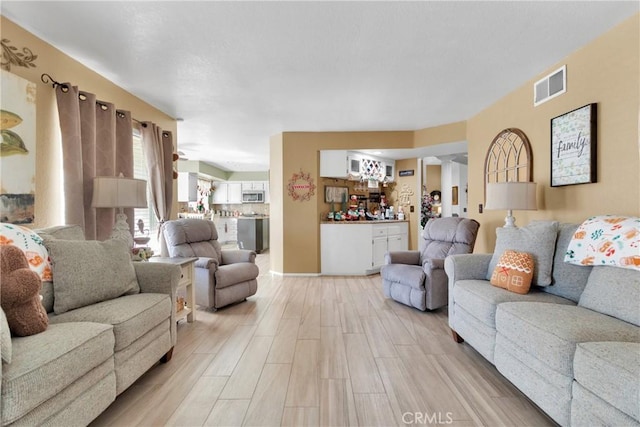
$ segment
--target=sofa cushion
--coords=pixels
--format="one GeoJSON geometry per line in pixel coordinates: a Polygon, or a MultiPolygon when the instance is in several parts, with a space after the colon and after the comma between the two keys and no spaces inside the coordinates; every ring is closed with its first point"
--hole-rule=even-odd
{"type": "Polygon", "coordinates": [[[503,335],[550,368],[563,375],[573,377],[573,359],[577,343],[583,342],[608,340],[630,342],[640,342],[640,328],[619,320],[582,307],[556,304],[551,304],[536,302],[512,302],[499,305],[496,314],[496,328],[498,333],[503,335]]]}
{"type": "Polygon", "coordinates": [[[603,265],[614,266],[640,271],[640,253],[637,248],[640,241],[640,217],[604,215],[587,218],[579,227],[569,245],[565,258],[566,262],[582,265],[603,265]]]}
{"type": "Polygon", "coordinates": [[[574,381],[572,387],[571,414],[570,423],[566,424],[573,426],[603,427],[622,426],[627,427],[640,426],[640,421],[636,420],[614,407],[583,387],[576,381],[574,381]]]}
{"type": "Polygon", "coordinates": [[[453,290],[455,304],[461,306],[469,313],[488,326],[495,328],[495,316],[496,310],[499,304],[507,302],[522,301],[530,301],[574,305],[572,301],[553,295],[543,292],[538,288],[532,288],[530,292],[524,295],[515,293],[493,286],[487,280],[459,280],[456,284],[453,290]]]}
{"type": "Polygon", "coordinates": [[[219,266],[215,273],[216,281],[216,288],[220,289],[229,286],[254,279],[256,279],[259,274],[259,267],[253,263],[239,263],[219,266]]]}
{"type": "Polygon", "coordinates": [[[551,284],[551,276],[555,246],[558,228],[558,223],[553,221],[535,221],[522,228],[510,228],[500,227],[496,229],[497,239],[493,255],[489,265],[486,279],[490,280],[493,272],[503,252],[510,249],[529,253],[533,255],[534,259],[534,264],[533,284],[540,286],[547,286],[551,284]]]}
{"type": "Polygon", "coordinates": [[[59,240],[46,240],[53,266],[54,282],[54,313],[59,314],[77,308],[118,297],[125,294],[131,294],[140,292],[129,249],[124,241],[119,240],[95,241],[81,241],[59,240]]]}
{"type": "MultiPolygon", "coordinates": [[[[62,225],[33,230],[46,242],[53,239],[70,240],[85,240],[83,229],[77,225],[62,225]]],[[[53,304],[54,299],[53,284],[51,281],[43,281],[42,286],[41,294],[43,297],[42,303],[48,313],[53,312],[53,304]]]]}
{"type": "Polygon", "coordinates": [[[572,224],[562,223],[559,227],[553,264],[552,275],[552,285],[545,288],[545,291],[571,300],[577,303],[585,287],[592,268],[591,266],[580,266],[564,262],[564,258],[567,251],[568,245],[579,224],[572,224]]]}
{"type": "Polygon", "coordinates": [[[380,272],[381,276],[387,281],[393,283],[397,283],[417,289],[424,289],[424,280],[426,275],[422,267],[417,265],[399,264],[395,264],[391,265],[383,265],[380,272]]]}
{"type": "Polygon", "coordinates": [[[168,294],[142,293],[141,294],[129,295],[80,308],[58,315],[50,315],[50,323],[56,324],[72,322],[94,322],[112,325],[115,337],[115,351],[117,352],[125,348],[162,322],[169,318],[171,314],[171,300],[168,294]]]}
{"type": "Polygon", "coordinates": [[[1,363],[11,363],[12,355],[12,345],[10,332],[9,327],[6,316],[3,310],[0,307],[0,349],[1,363]]]}
{"type": "Polygon", "coordinates": [[[29,264],[29,268],[37,274],[42,281],[50,281],[52,272],[47,249],[44,245],[42,238],[35,232],[29,228],[14,224],[4,223],[0,223],[0,244],[7,245],[13,245],[22,250],[29,264]]]}
{"type": "Polygon", "coordinates": [[[591,342],[578,344],[574,359],[574,379],[587,389],[611,405],[639,421],[640,418],[640,343],[616,342],[591,342]]]}
{"type": "Polygon", "coordinates": [[[111,325],[81,322],[49,325],[47,330],[39,334],[27,337],[13,338],[13,360],[11,364],[3,366],[2,379],[2,410],[3,422],[8,424],[20,418],[49,399],[55,396],[83,376],[113,357],[114,337],[111,325]]]}
{"type": "Polygon", "coordinates": [[[506,250],[501,256],[495,268],[491,277],[490,283],[495,286],[505,289],[509,291],[521,294],[525,294],[529,292],[534,270],[534,263],[533,256],[529,253],[510,250],[506,250]]]}
{"type": "Polygon", "coordinates": [[[594,266],[591,272],[586,286],[579,301],[579,305],[623,320],[640,327],[640,271],[604,266],[594,266]]]}

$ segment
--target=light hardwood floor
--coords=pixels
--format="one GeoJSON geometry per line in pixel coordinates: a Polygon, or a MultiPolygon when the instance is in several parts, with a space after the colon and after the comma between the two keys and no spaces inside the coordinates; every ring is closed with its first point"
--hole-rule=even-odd
{"type": "Polygon", "coordinates": [[[379,275],[364,277],[283,277],[270,275],[268,253],[257,258],[261,273],[257,294],[246,301],[214,313],[198,309],[196,323],[179,322],[178,341],[171,362],[154,367],[124,393],[91,426],[209,426],[341,426],[345,425],[378,426],[429,425],[550,426],[555,424],[467,344],[456,344],[451,337],[445,309],[424,313],[384,298],[379,275]]]}

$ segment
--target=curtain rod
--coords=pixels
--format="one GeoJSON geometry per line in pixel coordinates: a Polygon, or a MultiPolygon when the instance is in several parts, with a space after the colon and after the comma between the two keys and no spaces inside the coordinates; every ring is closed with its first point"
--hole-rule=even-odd
{"type": "MultiPolygon", "coordinates": [[[[61,83],[52,78],[49,74],[45,73],[44,72],[41,76],[41,81],[46,84],[52,83],[51,84],[54,89],[58,86],[59,86],[68,90],[68,85],[63,83],[61,83]]],[[[131,120],[139,124],[144,127],[148,127],[146,123],[136,119],[132,117],[131,120]]],[[[163,131],[163,135],[167,135],[167,131],[163,131]]],[[[115,111],[118,113],[118,110],[115,111]]]]}

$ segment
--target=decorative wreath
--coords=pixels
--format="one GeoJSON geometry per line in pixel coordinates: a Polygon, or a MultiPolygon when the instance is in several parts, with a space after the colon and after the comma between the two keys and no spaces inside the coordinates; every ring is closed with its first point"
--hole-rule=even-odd
{"type": "Polygon", "coordinates": [[[301,169],[300,173],[294,173],[289,181],[288,186],[288,192],[289,196],[291,196],[293,200],[305,201],[309,201],[314,194],[316,187],[309,173],[304,173],[301,169]]]}

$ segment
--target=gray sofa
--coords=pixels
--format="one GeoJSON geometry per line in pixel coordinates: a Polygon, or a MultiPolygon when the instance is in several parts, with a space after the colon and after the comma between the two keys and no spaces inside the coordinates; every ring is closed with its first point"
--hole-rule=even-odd
{"type": "Polygon", "coordinates": [[[604,266],[579,266],[563,262],[567,247],[578,225],[555,223],[557,233],[550,248],[543,242],[532,242],[538,250],[551,250],[550,283],[546,286],[533,286],[528,294],[521,295],[491,285],[488,280],[493,268],[492,254],[452,255],[445,260],[445,270],[449,278],[449,324],[457,342],[466,341],[495,366],[507,378],[560,425],[591,426],[601,425],[640,426],[640,271],[604,266]]]}
{"type": "MultiPolygon", "coordinates": [[[[67,286],[71,277],[59,277],[54,266],[53,283],[45,282],[41,293],[49,318],[49,326],[45,331],[32,336],[11,338],[11,363],[2,363],[0,372],[1,380],[0,425],[41,425],[64,426],[87,425],[102,412],[139,377],[160,360],[169,360],[176,341],[175,308],[175,295],[180,276],[180,267],[174,265],[138,262],[130,264],[126,259],[114,270],[100,272],[105,278],[133,268],[134,289],[121,296],[82,306],[62,309],[54,297],[54,287],[62,281],[67,286]]],[[[45,240],[45,245],[51,249],[74,245],[82,249],[83,231],[75,225],[36,230],[45,240]]],[[[71,276],[91,272],[91,267],[77,263],[71,276]]],[[[85,295],[72,295],[77,305],[81,305],[85,295]]],[[[65,256],[50,252],[52,263],[65,256]]]]}

